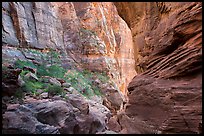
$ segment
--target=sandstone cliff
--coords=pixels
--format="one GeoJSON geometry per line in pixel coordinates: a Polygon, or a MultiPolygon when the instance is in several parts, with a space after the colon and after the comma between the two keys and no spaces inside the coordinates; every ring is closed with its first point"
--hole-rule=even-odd
{"type": "Polygon", "coordinates": [[[163,133],[197,133],[202,117],[202,79],[201,77],[202,69],[202,4],[198,2],[182,2],[178,3],[170,2],[151,2],[137,3],[115,2],[119,13],[129,26],[132,32],[135,52],[136,72],[141,73],[133,78],[128,87],[128,93],[129,103],[125,110],[127,114],[132,117],[137,117],[150,124],[163,133]]]}
{"type": "MultiPolygon", "coordinates": [[[[2,2],[2,52],[3,80],[2,84],[3,88],[3,97],[2,101],[3,105],[3,133],[94,133],[104,131],[108,117],[104,109],[100,106],[105,105],[114,114],[120,109],[126,99],[127,89],[127,85],[136,73],[134,69],[134,52],[131,32],[126,23],[118,14],[114,4],[110,2],[88,2],[84,3],[76,2],[2,2]],[[37,106],[32,102],[39,103],[45,99],[56,102],[55,98],[65,101],[64,109],[60,110],[59,116],[64,116],[57,119],[48,116],[47,121],[43,119],[39,119],[32,111],[28,105],[37,106]],[[91,94],[95,93],[95,96],[90,95],[90,99],[94,101],[89,106],[86,102],[87,98],[79,101],[79,93],[84,94],[88,93],[91,94]],[[77,113],[67,112],[66,107],[67,103],[69,108],[73,106],[78,109],[77,113]],[[71,101],[71,105],[64,99],[68,98],[71,99],[72,93],[76,93],[77,100],[71,101]],[[19,115],[18,111],[23,107],[30,110],[25,113],[24,109],[19,115]],[[66,124],[70,123],[70,119],[74,125],[67,128],[66,124]],[[34,97],[34,101],[26,103],[30,100],[28,96],[34,97]],[[25,117],[27,120],[27,126],[23,124],[25,117]],[[58,86],[51,91],[49,87],[58,86]],[[59,66],[53,64],[61,62],[59,66]],[[66,75],[65,73],[62,69],[66,69],[66,75]],[[62,71],[64,77],[60,76],[62,71]],[[83,113],[85,107],[87,112],[83,113]],[[55,94],[61,91],[64,93],[55,94]],[[97,102],[98,106],[94,103],[97,102]]],[[[50,113],[46,112],[53,103],[45,103],[45,114],[57,114],[59,110],[60,104],[52,108],[50,113]]]]}
{"type": "Polygon", "coordinates": [[[26,49],[30,48],[40,50],[56,49],[62,56],[63,64],[65,68],[71,68],[78,67],[94,71],[105,72],[113,79],[124,94],[126,93],[126,83],[131,81],[131,80],[136,73],[134,69],[134,53],[131,32],[126,24],[117,13],[117,11],[113,3],[109,2],[105,3],[95,2],[79,3],[81,2],[49,2],[45,3],[35,2],[4,2],[2,6],[2,27],[2,38],[3,46],[2,50],[4,59],[14,59],[18,58],[23,59],[28,56],[24,56],[21,51],[16,49],[21,48],[26,49]]]}
{"type": "MultiPolygon", "coordinates": [[[[2,53],[3,79],[2,83],[3,91],[3,95],[9,95],[2,98],[3,133],[32,133],[39,134],[46,133],[50,134],[85,133],[134,133],[138,134],[157,133],[201,133],[202,123],[202,79],[201,74],[202,64],[202,2],[150,2],[2,2],[2,53]],[[46,72],[54,62],[53,55],[59,60],[60,64],[66,71],[66,75],[70,75],[66,82],[63,78],[44,76],[36,76],[37,72],[36,67],[46,63],[47,67],[41,73],[46,72]],[[22,99],[18,100],[17,105],[13,100],[13,94],[19,91],[18,88],[25,85],[26,79],[34,81],[29,86],[34,85],[39,88],[35,90],[33,95],[26,96],[22,99]],[[64,89],[65,94],[55,95],[55,92],[43,92],[40,84],[35,82],[41,80],[47,84],[57,85],[64,89]],[[101,89],[101,93],[106,97],[93,96],[90,100],[81,95],[91,88],[90,84],[101,89]],[[24,60],[35,65],[34,68],[28,67],[14,68],[15,63],[24,60]],[[94,72],[103,73],[110,78],[105,78],[100,73],[100,78],[93,74],[94,72]],[[47,56],[51,61],[48,65],[44,58],[47,56]],[[90,74],[86,72],[82,74],[83,70],[89,70],[90,74]],[[26,69],[30,73],[25,73],[26,69]],[[73,85],[67,81],[72,81],[73,85]],[[123,106],[126,101],[128,103],[123,106]]],[[[60,77],[61,67],[57,67],[52,73],[60,77]]]]}

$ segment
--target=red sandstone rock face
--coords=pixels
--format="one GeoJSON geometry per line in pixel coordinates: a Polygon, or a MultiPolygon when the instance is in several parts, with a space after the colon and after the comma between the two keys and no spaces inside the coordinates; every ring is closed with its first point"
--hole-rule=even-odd
{"type": "Polygon", "coordinates": [[[116,3],[119,13],[127,22],[131,29],[133,35],[136,61],[136,70],[140,75],[134,77],[128,87],[128,94],[129,102],[127,105],[125,112],[129,117],[136,117],[141,119],[154,126],[155,128],[163,133],[198,133],[198,128],[202,118],[202,90],[201,78],[202,60],[202,38],[201,40],[202,32],[202,8],[201,3],[197,2],[172,3],[164,2],[154,2],[150,3],[131,3],[132,5],[125,3],[116,3]],[[136,7],[143,5],[144,9],[139,9],[136,7]],[[135,14],[131,14],[134,12],[127,12],[129,11],[135,11],[135,14]]]}
{"type": "Polygon", "coordinates": [[[126,82],[130,82],[130,81],[136,73],[134,70],[134,53],[131,32],[126,24],[118,14],[114,4],[110,2],[100,3],[102,2],[52,2],[46,3],[30,2],[26,3],[22,2],[4,2],[2,5],[2,10],[3,14],[2,23],[3,28],[2,39],[4,45],[2,49],[4,58],[8,60],[15,60],[15,58],[24,58],[23,54],[17,52],[15,47],[32,48],[40,50],[52,48],[53,49],[57,49],[62,55],[63,66],[72,68],[77,67],[88,69],[94,71],[105,72],[112,78],[123,93],[126,93],[126,82]],[[9,52],[11,51],[18,55],[12,56],[9,52]],[[13,48],[8,48],[6,45],[13,48]]]}
{"type": "Polygon", "coordinates": [[[147,121],[147,122],[155,127],[155,129],[162,131],[162,133],[198,133],[198,127],[199,123],[202,119],[202,80],[201,75],[199,75],[193,79],[189,80],[172,80],[160,79],[152,78],[148,76],[138,76],[130,83],[128,88],[129,92],[128,96],[129,100],[129,104],[127,106],[125,111],[128,116],[138,117],[143,120],[147,121]]]}
{"type": "Polygon", "coordinates": [[[126,95],[126,83],[130,81],[136,73],[134,69],[134,53],[132,39],[131,31],[126,24],[117,13],[115,6],[110,2],[86,2],[88,3],[80,2],[73,2],[78,17],[81,23],[82,28],[80,30],[82,38],[83,54],[82,64],[86,68],[96,71],[102,71],[107,72],[110,76],[116,83],[122,92],[126,95]]]}
{"type": "Polygon", "coordinates": [[[129,85],[128,90],[129,103],[126,106],[124,115],[118,115],[118,122],[112,122],[112,124],[117,126],[117,131],[122,131],[119,133],[157,133],[157,129],[163,133],[197,133],[197,129],[201,119],[201,100],[202,96],[201,91],[201,67],[202,46],[201,3],[193,2],[170,3],[166,2],[129,3],[123,2],[112,3],[88,2],[84,3],[60,2],[47,3],[29,2],[3,2],[2,5],[2,55],[4,59],[15,61],[16,58],[25,59],[27,56],[16,48],[34,48],[40,50],[50,48],[57,49],[62,54],[64,54],[63,63],[65,66],[85,68],[94,71],[101,71],[105,72],[114,79],[117,85],[125,95],[126,85],[136,74],[134,70],[134,57],[136,65],[135,70],[142,75],[135,77],[129,85]],[[124,20],[118,16],[117,9],[119,14],[124,20]],[[118,6],[116,10],[114,5],[118,6]]]}
{"type": "Polygon", "coordinates": [[[119,14],[123,17],[128,24],[131,29],[133,37],[134,42],[136,65],[136,71],[142,73],[140,72],[146,71],[153,76],[164,75],[160,77],[167,77],[184,75],[183,71],[187,71],[184,67],[191,67],[191,63],[187,64],[190,66],[186,66],[185,61],[183,63],[179,63],[183,58],[179,59],[182,57],[187,58],[192,55],[192,53],[200,51],[195,57],[197,57],[195,64],[200,63],[201,53],[201,34],[202,28],[201,23],[202,19],[201,14],[201,3],[191,3],[187,2],[181,3],[171,3],[166,2],[162,3],[158,2],[150,2],[146,3],[115,3],[119,10],[119,14]],[[171,63],[171,65],[178,65],[183,67],[182,70],[176,69],[170,66],[165,67],[165,62],[171,63]],[[142,12],[139,6],[142,6],[146,8],[142,12]],[[135,9],[135,14],[130,14],[134,12],[127,12],[135,9]],[[176,58],[178,59],[174,59],[171,54],[176,58]],[[177,74],[173,72],[178,71],[177,74]],[[126,10],[120,10],[124,8],[126,10]],[[190,49],[192,51],[186,51],[190,49]],[[126,8],[123,7],[126,5],[126,8]]]}

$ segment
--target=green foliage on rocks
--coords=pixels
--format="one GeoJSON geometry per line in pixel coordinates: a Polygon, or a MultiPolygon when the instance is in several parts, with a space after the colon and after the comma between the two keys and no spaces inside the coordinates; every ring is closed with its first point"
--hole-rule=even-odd
{"type": "Polygon", "coordinates": [[[28,92],[35,93],[37,89],[43,89],[43,83],[38,81],[25,80],[25,84],[22,86],[22,90],[25,92],[28,92]]]}
{"type": "Polygon", "coordinates": [[[44,76],[48,76],[58,78],[63,78],[64,74],[65,74],[66,70],[59,65],[52,65],[48,67],[43,64],[37,67],[37,74],[39,77],[44,76]]]}
{"type": "Polygon", "coordinates": [[[47,89],[44,91],[48,92],[49,96],[58,95],[63,95],[64,93],[64,91],[62,87],[57,85],[53,85],[49,84],[47,89]]]}
{"type": "Polygon", "coordinates": [[[48,76],[54,78],[60,78],[71,84],[71,87],[75,88],[78,91],[83,95],[88,98],[94,95],[98,95],[99,96],[103,94],[101,94],[99,85],[94,84],[93,81],[97,79],[103,84],[107,83],[109,80],[108,76],[104,73],[94,72],[92,72],[88,70],[78,71],[80,70],[71,70],[65,69],[61,66],[61,62],[59,58],[59,54],[53,50],[52,49],[49,53],[45,53],[44,56],[42,52],[38,52],[32,51],[32,53],[39,53],[42,58],[41,57],[41,61],[44,63],[36,64],[35,64],[31,61],[16,60],[14,68],[18,68],[23,69],[24,66],[30,67],[36,69],[37,69],[37,71],[36,76],[37,76],[39,80],[38,81],[34,81],[27,78],[25,80],[24,76],[31,71],[25,70],[21,70],[23,71],[19,74],[25,82],[25,83],[21,88],[22,91],[34,94],[36,94],[36,91],[39,89],[46,91],[51,95],[53,95],[58,94],[62,96],[65,95],[65,92],[61,86],[51,85],[48,81],[44,83],[44,78],[43,80],[42,76],[48,76]]]}
{"type": "Polygon", "coordinates": [[[108,77],[104,74],[99,73],[97,72],[93,72],[86,70],[80,71],[82,72],[75,70],[68,70],[68,71],[65,76],[65,80],[68,82],[70,82],[73,87],[77,89],[80,93],[89,98],[90,97],[94,95],[102,96],[101,95],[103,94],[101,94],[99,86],[98,86],[94,84],[93,85],[93,81],[98,78],[99,80],[103,80],[101,82],[103,83],[108,82],[108,77]]]}
{"type": "Polygon", "coordinates": [[[37,68],[38,67],[34,64],[32,63],[34,62],[29,61],[17,60],[15,63],[14,68],[18,68],[23,69],[24,65],[25,66],[33,68],[37,68]]]}

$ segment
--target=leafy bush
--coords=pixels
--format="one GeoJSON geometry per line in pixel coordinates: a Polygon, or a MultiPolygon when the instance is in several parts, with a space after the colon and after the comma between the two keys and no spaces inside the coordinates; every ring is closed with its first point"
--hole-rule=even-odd
{"type": "Polygon", "coordinates": [[[52,49],[50,49],[50,50],[47,54],[46,58],[48,63],[52,65],[55,64],[60,64],[61,62],[61,60],[59,58],[60,54],[54,50],[52,49]]]}
{"type": "Polygon", "coordinates": [[[18,68],[23,69],[24,65],[25,66],[31,67],[36,69],[37,68],[36,65],[35,65],[30,61],[17,60],[15,63],[14,68],[18,68]]]}
{"type": "Polygon", "coordinates": [[[105,83],[109,81],[108,80],[109,78],[104,74],[103,74],[96,72],[92,72],[88,70],[85,70],[81,72],[76,70],[68,70],[68,71],[65,75],[65,79],[68,83],[69,81],[73,87],[77,89],[80,93],[89,98],[90,96],[97,95],[101,96],[103,94],[100,91],[100,90],[99,86],[97,86],[92,83],[93,77],[95,77],[103,81],[100,81],[105,83]]]}
{"type": "Polygon", "coordinates": [[[96,96],[101,96],[102,94],[100,91],[99,87],[94,85],[92,87],[93,91],[94,89],[94,94],[98,95],[96,96]]]}
{"type": "Polygon", "coordinates": [[[37,74],[39,77],[44,76],[48,76],[58,78],[63,78],[66,71],[66,70],[59,65],[53,65],[49,67],[46,67],[43,63],[43,65],[38,66],[37,70],[37,74]]]}
{"type": "Polygon", "coordinates": [[[104,73],[100,73],[98,74],[97,75],[97,76],[102,83],[106,83],[111,79],[104,73]]]}
{"type": "Polygon", "coordinates": [[[41,64],[43,65],[39,65],[37,68],[37,76],[41,77],[42,76],[49,76],[49,72],[45,64],[41,64]]]}
{"type": "Polygon", "coordinates": [[[68,71],[65,76],[64,79],[65,77],[66,82],[72,83],[70,84],[75,88],[82,94],[85,96],[89,96],[92,92],[93,93],[91,89],[90,83],[89,79],[85,78],[83,75],[83,73],[76,70],[68,70],[68,71]]]}
{"type": "Polygon", "coordinates": [[[22,86],[23,91],[28,92],[35,93],[37,89],[43,89],[43,83],[36,81],[31,81],[29,80],[25,82],[24,86],[22,86]]]}
{"type": "Polygon", "coordinates": [[[58,78],[63,78],[66,71],[65,69],[58,65],[53,65],[49,67],[48,66],[48,70],[49,76],[50,76],[58,78]]]}
{"type": "Polygon", "coordinates": [[[50,84],[46,90],[47,91],[49,95],[54,95],[58,94],[63,95],[64,90],[63,89],[61,86],[56,85],[52,85],[50,84]]]}
{"type": "Polygon", "coordinates": [[[6,71],[7,69],[7,67],[2,64],[2,71],[6,71]]]}

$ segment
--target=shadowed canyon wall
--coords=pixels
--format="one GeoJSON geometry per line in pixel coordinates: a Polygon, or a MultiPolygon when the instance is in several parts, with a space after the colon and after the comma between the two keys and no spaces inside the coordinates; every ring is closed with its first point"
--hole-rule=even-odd
{"type": "MultiPolygon", "coordinates": [[[[114,82],[114,86],[124,94],[127,102],[121,110],[109,120],[107,128],[118,133],[135,133],[139,134],[156,133],[200,133],[199,129],[202,124],[202,36],[202,2],[98,2],[2,2],[2,64],[7,63],[11,64],[18,59],[23,60],[40,61],[40,56],[36,56],[27,51],[30,49],[47,52],[52,49],[59,53],[62,61],[62,66],[67,69],[88,70],[106,73],[114,82]]],[[[93,103],[89,106],[80,104],[84,102],[81,98],[72,97],[77,102],[78,106],[86,111],[91,107],[91,114],[95,115],[95,111],[99,110],[93,103]]],[[[62,105],[65,107],[63,115],[63,120],[67,117],[64,113],[72,112],[77,115],[76,109],[69,110],[69,106],[64,106],[64,102],[58,101],[55,106],[62,105]]],[[[85,129],[87,124],[80,119],[81,132],[92,133],[97,132],[96,128],[89,132],[85,129]]],[[[69,118],[62,125],[62,132],[67,134],[69,126],[69,118]]],[[[87,113],[86,119],[88,122],[90,117],[94,123],[95,118],[87,113]]],[[[41,106],[46,108],[46,104],[50,105],[50,102],[45,102],[41,106]]],[[[49,131],[56,131],[54,128],[49,126],[49,131]]],[[[99,114],[96,119],[105,118],[99,114]]],[[[10,107],[10,109],[15,109],[15,105],[10,107]]],[[[88,126],[91,130],[93,126],[90,124],[88,126]]],[[[16,114],[21,111],[16,110],[16,114]]],[[[10,114],[6,114],[9,119],[10,114]]],[[[105,124],[102,119],[104,129],[105,124]]],[[[24,113],[20,114],[23,118],[24,113]]],[[[61,116],[60,118],[57,123],[61,121],[61,116]]],[[[59,113],[56,109],[55,113],[59,113]]]]}
{"type": "MultiPolygon", "coordinates": [[[[129,102],[126,107],[125,112],[128,116],[130,121],[131,119],[138,118],[153,126],[162,133],[199,133],[199,124],[202,124],[202,45],[202,2],[143,2],[139,3],[129,2],[115,2],[119,14],[127,23],[131,30],[133,37],[136,67],[135,68],[138,73],[130,83],[128,87],[128,94],[129,102]]],[[[124,124],[124,133],[128,131],[134,133],[140,131],[140,133],[145,133],[135,125],[127,129],[124,124]]],[[[135,120],[131,122],[137,124],[135,120]]]]}

